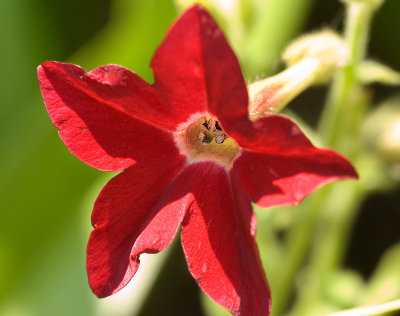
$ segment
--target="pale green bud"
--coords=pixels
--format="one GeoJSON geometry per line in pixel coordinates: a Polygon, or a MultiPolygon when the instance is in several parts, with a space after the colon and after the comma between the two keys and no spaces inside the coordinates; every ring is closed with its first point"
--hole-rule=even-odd
{"type": "Polygon", "coordinates": [[[345,65],[349,57],[349,48],[342,38],[334,32],[330,30],[324,30],[305,35],[299,38],[293,42],[287,47],[282,56],[283,60],[290,66],[305,58],[312,58],[319,62],[319,66],[314,76],[314,82],[325,82],[330,79],[337,68],[345,65]]]}
{"type": "Polygon", "coordinates": [[[283,54],[283,59],[289,67],[277,75],[258,81],[248,85],[249,99],[249,117],[253,120],[269,114],[278,112],[293,99],[307,88],[314,84],[321,84],[329,81],[337,68],[345,65],[349,57],[349,51],[348,47],[341,37],[332,31],[328,30],[324,30],[300,37],[287,47],[283,54]]]}
{"type": "Polygon", "coordinates": [[[313,83],[314,75],[319,66],[319,62],[312,58],[305,58],[287,69],[276,75],[253,83],[248,85],[249,101],[249,117],[253,120],[266,115],[279,112],[283,107],[313,83]]]}
{"type": "Polygon", "coordinates": [[[392,99],[381,105],[373,112],[368,116],[362,128],[362,135],[371,148],[387,161],[400,162],[400,96],[392,99]]]}

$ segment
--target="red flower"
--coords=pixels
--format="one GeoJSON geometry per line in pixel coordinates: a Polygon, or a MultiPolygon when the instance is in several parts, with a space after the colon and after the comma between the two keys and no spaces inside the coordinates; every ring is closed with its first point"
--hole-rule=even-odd
{"type": "Polygon", "coordinates": [[[283,116],[271,115],[251,122],[247,114],[248,95],[239,65],[223,34],[209,14],[201,6],[193,6],[172,27],[153,58],[151,66],[154,71],[155,82],[152,86],[129,70],[117,65],[102,66],[87,73],[76,65],[45,61],[38,69],[38,78],[48,112],[62,139],[72,153],[86,163],[100,170],[124,171],[115,177],[104,187],[95,203],[92,218],[93,229],[87,248],[87,268],[90,286],[97,296],[104,297],[119,291],[127,284],[138,269],[140,253],[157,253],[170,244],[181,224],[181,241],[190,271],[204,292],[235,315],[270,315],[270,293],[254,239],[256,224],[250,201],[262,206],[296,204],[322,184],[339,179],[357,177],[354,169],[346,159],[331,150],[315,148],[295,124],[283,116]]]}

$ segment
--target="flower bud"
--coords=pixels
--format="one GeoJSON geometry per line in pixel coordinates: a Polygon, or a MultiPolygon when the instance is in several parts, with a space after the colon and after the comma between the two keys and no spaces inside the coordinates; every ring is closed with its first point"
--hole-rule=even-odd
{"type": "Polygon", "coordinates": [[[303,36],[296,40],[290,45],[285,50],[282,57],[285,62],[290,66],[306,58],[312,58],[319,62],[318,68],[314,74],[314,83],[321,83],[329,81],[337,67],[341,67],[345,65],[349,57],[349,48],[342,38],[334,32],[330,30],[324,30],[303,36]]]}
{"type": "Polygon", "coordinates": [[[387,161],[394,162],[400,162],[400,97],[392,99],[380,106],[373,112],[369,115],[363,126],[362,131],[363,138],[371,148],[387,161]]]}
{"type": "Polygon", "coordinates": [[[377,145],[379,150],[384,155],[387,160],[399,162],[400,160],[400,115],[394,119],[387,125],[378,139],[377,145]]]}
{"type": "Polygon", "coordinates": [[[284,52],[282,57],[289,68],[274,76],[253,83],[248,86],[249,98],[249,117],[254,120],[265,115],[278,112],[295,97],[311,85],[324,83],[329,81],[337,68],[345,65],[349,57],[349,49],[345,42],[335,32],[328,30],[324,30],[303,36],[293,42],[284,52]]]}

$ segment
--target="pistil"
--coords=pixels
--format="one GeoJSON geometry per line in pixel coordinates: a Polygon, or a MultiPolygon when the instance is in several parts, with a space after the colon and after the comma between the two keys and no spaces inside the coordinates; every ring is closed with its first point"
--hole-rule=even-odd
{"type": "Polygon", "coordinates": [[[188,125],[186,129],[176,134],[177,145],[187,157],[189,162],[206,161],[213,161],[218,163],[229,169],[232,167],[233,162],[239,151],[239,148],[235,142],[225,133],[217,120],[211,117],[204,117],[188,125]]]}

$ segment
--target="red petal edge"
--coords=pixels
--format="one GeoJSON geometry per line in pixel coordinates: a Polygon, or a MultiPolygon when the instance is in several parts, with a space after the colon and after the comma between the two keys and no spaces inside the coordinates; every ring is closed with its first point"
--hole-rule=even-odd
{"type": "Polygon", "coordinates": [[[198,4],[188,10],[173,24],[164,41],[157,50],[150,65],[154,71],[155,81],[155,87],[164,101],[174,114],[177,121],[181,123],[186,121],[195,113],[209,112],[218,117],[228,134],[235,129],[235,124],[243,120],[247,121],[247,89],[237,60],[222,32],[208,12],[198,4]]]}
{"type": "Polygon", "coordinates": [[[190,166],[182,175],[182,179],[191,186],[195,200],[186,213],[181,234],[182,244],[190,272],[196,280],[203,291],[213,299],[237,316],[254,315],[267,316],[270,312],[271,296],[254,239],[255,229],[255,218],[249,201],[230,181],[229,176],[224,168],[213,163],[200,163],[190,166]]]}
{"type": "Polygon", "coordinates": [[[277,115],[272,115],[255,121],[249,133],[253,138],[246,135],[239,139],[240,145],[244,147],[241,154],[234,163],[231,173],[251,199],[261,206],[266,207],[280,205],[294,205],[298,203],[314,190],[326,183],[342,179],[357,178],[357,174],[354,168],[346,158],[331,150],[314,147],[297,125],[285,117],[277,115]]]}
{"type": "Polygon", "coordinates": [[[152,159],[160,155],[177,154],[176,147],[171,134],[154,126],[150,121],[154,116],[151,107],[158,104],[156,93],[152,92],[153,88],[133,73],[121,66],[111,65],[100,67],[87,74],[80,66],[55,62],[47,62],[38,67],[38,79],[47,110],[54,124],[59,130],[60,137],[74,155],[86,163],[98,169],[108,171],[118,171],[129,167],[138,161],[152,159]],[[149,112],[147,116],[142,113],[149,112]]]}
{"type": "Polygon", "coordinates": [[[169,245],[177,231],[189,202],[189,197],[182,194],[183,190],[178,190],[171,184],[185,162],[183,158],[176,161],[170,160],[156,164],[136,165],[116,176],[105,186],[96,201],[92,216],[92,224],[94,228],[89,240],[87,248],[87,268],[89,283],[94,293],[99,297],[109,296],[123,288],[130,280],[136,272],[139,266],[139,257],[141,253],[157,253],[169,245]]]}

